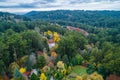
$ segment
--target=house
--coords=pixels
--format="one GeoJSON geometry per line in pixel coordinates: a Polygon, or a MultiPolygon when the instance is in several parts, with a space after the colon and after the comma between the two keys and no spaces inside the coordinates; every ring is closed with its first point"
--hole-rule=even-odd
{"type": "Polygon", "coordinates": [[[74,30],[78,32],[80,32],[86,36],[90,35],[89,34],[88,32],[82,29],[73,27],[71,26],[67,26],[67,29],[70,30],[74,30]]]}
{"type": "Polygon", "coordinates": [[[71,26],[67,26],[67,29],[69,30],[73,30],[75,29],[71,26]]]}
{"type": "Polygon", "coordinates": [[[49,39],[48,42],[49,48],[52,49],[50,48],[55,47],[55,43],[53,39],[49,39]]]}

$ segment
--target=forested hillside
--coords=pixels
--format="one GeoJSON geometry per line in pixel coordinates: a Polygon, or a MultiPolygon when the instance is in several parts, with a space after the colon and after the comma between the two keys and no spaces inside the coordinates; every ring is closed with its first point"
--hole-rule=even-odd
{"type": "Polygon", "coordinates": [[[56,80],[107,80],[114,79],[114,77],[108,79],[110,75],[116,76],[115,80],[119,80],[120,72],[120,18],[119,11],[77,11],[59,10],[57,11],[32,12],[31,12],[23,16],[7,13],[0,13],[0,49],[0,80],[56,80]]]}
{"type": "Polygon", "coordinates": [[[107,27],[111,28],[112,27],[116,27],[120,26],[120,11],[91,11],[75,10],[72,11],[68,10],[58,10],[54,11],[33,11],[26,14],[24,15],[27,16],[33,19],[48,20],[46,21],[61,23],[61,25],[66,24],[66,22],[69,23],[74,23],[72,22],[79,23],[90,25],[94,27],[107,27]]]}
{"type": "Polygon", "coordinates": [[[6,12],[0,12],[0,21],[9,21],[7,22],[12,21],[26,21],[30,20],[30,18],[23,16],[10,13],[6,12]]]}

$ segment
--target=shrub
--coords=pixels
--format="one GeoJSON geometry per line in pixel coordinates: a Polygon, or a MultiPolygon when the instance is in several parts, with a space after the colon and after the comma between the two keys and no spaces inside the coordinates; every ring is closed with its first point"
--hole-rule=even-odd
{"type": "Polygon", "coordinates": [[[80,54],[78,54],[75,56],[76,64],[82,64],[83,58],[80,54]]]}
{"type": "Polygon", "coordinates": [[[71,73],[72,71],[72,67],[70,66],[68,66],[67,70],[67,74],[71,73]]]}
{"type": "Polygon", "coordinates": [[[47,78],[44,73],[41,73],[40,78],[40,80],[47,80],[47,78]]]}
{"type": "Polygon", "coordinates": [[[30,80],[39,80],[38,76],[33,73],[30,78],[30,80]]]}
{"type": "Polygon", "coordinates": [[[74,80],[82,80],[82,77],[80,76],[76,76],[76,79],[74,80]]]}
{"type": "Polygon", "coordinates": [[[73,66],[76,65],[76,61],[74,56],[71,60],[71,62],[73,66]]]}
{"type": "Polygon", "coordinates": [[[78,65],[82,64],[83,58],[80,54],[77,54],[76,56],[71,59],[71,63],[74,65],[78,65]]]}
{"type": "Polygon", "coordinates": [[[62,61],[58,61],[57,66],[59,69],[64,69],[65,67],[63,62],[62,61]]]}
{"type": "Polygon", "coordinates": [[[62,79],[64,76],[62,72],[61,71],[57,71],[59,72],[56,72],[55,76],[54,76],[56,80],[62,80],[62,79]]]}
{"type": "Polygon", "coordinates": [[[45,66],[46,62],[45,57],[43,56],[39,56],[37,62],[37,64],[39,68],[43,68],[45,66]]]}
{"type": "Polygon", "coordinates": [[[14,78],[17,78],[22,76],[23,75],[19,72],[18,68],[15,68],[14,71],[14,78]]]}
{"type": "Polygon", "coordinates": [[[48,73],[50,71],[50,67],[48,66],[44,66],[42,69],[42,70],[44,73],[48,73]]]}
{"type": "Polygon", "coordinates": [[[103,77],[99,74],[96,72],[92,73],[90,76],[91,80],[103,80],[103,77]]]}
{"type": "Polygon", "coordinates": [[[68,65],[69,65],[69,60],[67,55],[65,55],[62,57],[62,61],[68,65]]]}
{"type": "Polygon", "coordinates": [[[18,68],[15,68],[14,71],[14,80],[25,80],[25,77],[19,72],[18,68]]]}
{"type": "Polygon", "coordinates": [[[91,64],[90,63],[87,69],[87,73],[90,74],[96,71],[96,66],[95,66],[91,64]]]}
{"type": "Polygon", "coordinates": [[[87,80],[87,75],[85,74],[82,75],[82,80],[87,80]]]}
{"type": "Polygon", "coordinates": [[[20,70],[20,73],[25,73],[26,72],[26,68],[20,68],[19,72],[20,70]]]}

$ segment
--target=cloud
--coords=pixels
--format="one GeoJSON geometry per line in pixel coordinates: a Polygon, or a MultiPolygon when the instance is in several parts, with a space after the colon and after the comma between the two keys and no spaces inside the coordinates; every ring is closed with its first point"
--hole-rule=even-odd
{"type": "Polygon", "coordinates": [[[17,8],[35,8],[36,6],[35,5],[25,4],[16,4],[18,5],[13,5],[1,6],[0,4],[0,8],[12,8],[10,9],[14,8],[12,9],[17,8]]]}
{"type": "MultiPolygon", "coordinates": [[[[27,0],[22,1],[24,0],[17,1],[13,0],[5,0],[7,1],[3,0],[2,1],[0,0],[0,5],[1,3],[0,8],[38,8],[38,5],[40,7],[41,5],[41,7],[46,4],[54,2],[56,0],[29,0],[31,1],[27,0]],[[5,2],[2,2],[3,1],[5,2]],[[27,1],[27,2],[26,3],[26,1],[27,1]],[[13,3],[14,3],[14,4],[13,5],[13,3]]],[[[53,4],[53,6],[54,6],[54,5],[53,4]]]]}
{"type": "Polygon", "coordinates": [[[0,0],[0,11],[16,12],[27,12],[33,10],[39,11],[40,10],[50,10],[63,9],[78,10],[120,10],[120,0],[0,0]]]}

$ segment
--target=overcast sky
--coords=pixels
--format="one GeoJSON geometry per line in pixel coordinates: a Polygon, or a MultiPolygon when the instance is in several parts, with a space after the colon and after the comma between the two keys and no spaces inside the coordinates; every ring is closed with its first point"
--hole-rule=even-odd
{"type": "Polygon", "coordinates": [[[69,10],[67,9],[74,10],[119,10],[120,12],[120,0],[0,0],[0,11],[9,12],[13,12],[11,13],[18,12],[28,12],[33,10],[36,11],[43,11],[50,10],[65,9],[69,10]]]}

